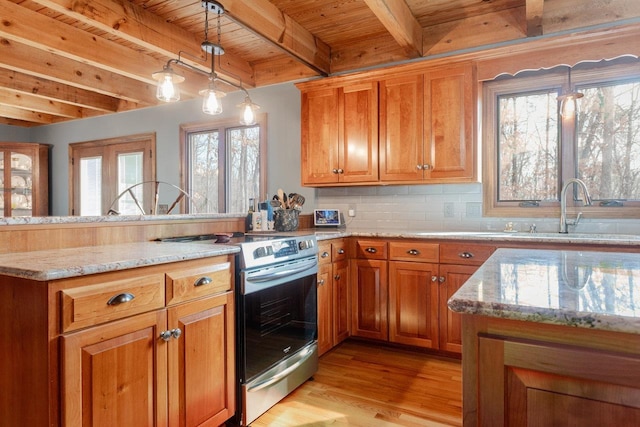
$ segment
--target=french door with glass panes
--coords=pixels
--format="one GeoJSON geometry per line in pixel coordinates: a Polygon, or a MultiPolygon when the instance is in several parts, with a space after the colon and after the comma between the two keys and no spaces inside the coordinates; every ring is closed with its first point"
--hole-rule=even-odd
{"type": "Polygon", "coordinates": [[[155,135],[150,134],[74,144],[70,144],[72,183],[70,202],[71,215],[88,216],[97,216],[111,214],[130,215],[155,214],[155,160],[153,156],[155,149],[155,135]]]}

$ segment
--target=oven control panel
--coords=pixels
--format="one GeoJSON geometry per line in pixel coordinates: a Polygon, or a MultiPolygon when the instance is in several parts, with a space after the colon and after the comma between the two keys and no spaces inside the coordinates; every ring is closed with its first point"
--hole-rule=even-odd
{"type": "Polygon", "coordinates": [[[249,268],[266,265],[277,262],[284,261],[310,256],[317,254],[317,242],[315,236],[292,236],[267,239],[263,238],[241,243],[243,263],[243,268],[249,268]]]}

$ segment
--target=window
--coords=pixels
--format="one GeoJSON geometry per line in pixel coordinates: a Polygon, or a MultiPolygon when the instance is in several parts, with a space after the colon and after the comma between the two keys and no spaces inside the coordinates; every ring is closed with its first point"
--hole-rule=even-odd
{"type": "Polygon", "coordinates": [[[143,134],[102,140],[70,144],[71,174],[72,187],[70,201],[71,215],[90,216],[106,215],[110,209],[122,215],[142,215],[138,203],[146,214],[154,214],[153,186],[137,186],[117,200],[118,196],[131,186],[147,181],[155,181],[155,162],[152,155],[155,150],[155,134],[143,134]],[[135,196],[135,201],[131,195],[135,196]]]}
{"type": "Polygon", "coordinates": [[[552,216],[558,213],[562,183],[571,178],[578,178],[584,181],[594,201],[592,206],[583,206],[582,193],[569,191],[567,205],[598,217],[640,217],[640,68],[636,59],[622,58],[613,63],[605,61],[595,64],[582,64],[573,68],[571,74],[572,86],[584,96],[578,100],[578,111],[575,117],[561,117],[557,96],[568,92],[568,67],[559,67],[546,71],[525,72],[513,77],[503,77],[484,84],[483,144],[484,164],[483,184],[485,214],[489,216],[539,217],[552,216]]]}
{"type": "Polygon", "coordinates": [[[239,127],[237,121],[214,122],[205,124],[187,125],[181,127],[181,152],[183,168],[181,183],[186,192],[191,195],[191,203],[187,204],[187,213],[246,213],[249,208],[249,199],[262,200],[261,195],[266,194],[266,115],[261,115],[255,125],[239,127]]]}

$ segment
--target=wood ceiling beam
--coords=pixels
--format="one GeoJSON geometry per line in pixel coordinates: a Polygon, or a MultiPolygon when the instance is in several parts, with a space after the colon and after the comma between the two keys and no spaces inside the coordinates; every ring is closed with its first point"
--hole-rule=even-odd
{"type": "Polygon", "coordinates": [[[79,118],[83,117],[82,109],[76,106],[46,99],[35,95],[16,91],[0,87],[0,104],[24,109],[42,113],[69,118],[79,118]]]}
{"type": "Polygon", "coordinates": [[[147,84],[82,63],[78,62],[16,42],[0,39],[0,67],[60,83],[137,103],[141,106],[157,105],[154,86],[147,84]]]}
{"type": "Polygon", "coordinates": [[[404,0],[363,0],[374,14],[400,46],[406,51],[409,58],[423,57],[423,29],[413,14],[404,0]]]}
{"type": "Polygon", "coordinates": [[[44,99],[62,102],[84,108],[105,112],[118,112],[119,99],[110,96],[87,90],[73,87],[68,85],[10,70],[2,69],[0,73],[0,87],[4,87],[15,91],[39,96],[44,99]]]}
{"type": "MultiPolygon", "coordinates": [[[[83,63],[151,85],[156,83],[151,77],[151,73],[161,70],[166,62],[141,53],[133,49],[112,42],[104,38],[95,36],[89,33],[11,2],[3,1],[0,4],[0,16],[4,17],[0,30],[0,37],[4,37],[47,52],[52,52],[62,57],[83,63]],[[34,38],[34,28],[44,29],[34,38]]],[[[208,84],[206,76],[202,76],[191,73],[196,78],[190,78],[182,84],[182,92],[190,94],[195,94],[208,84]]]]}
{"type": "Polygon", "coordinates": [[[44,124],[50,124],[56,122],[56,117],[51,115],[30,111],[20,108],[0,104],[0,116],[11,119],[18,120],[35,123],[44,124]]]}
{"type": "Polygon", "coordinates": [[[526,10],[526,14],[527,36],[532,37],[539,36],[543,34],[543,20],[544,4],[544,0],[526,0],[525,6],[526,10]]]}
{"type": "Polygon", "coordinates": [[[331,51],[329,46],[320,39],[312,34],[289,16],[281,11],[268,0],[223,0],[219,3],[224,5],[226,15],[239,24],[280,48],[320,74],[327,76],[330,72],[330,61],[331,51]]]}
{"type": "MultiPolygon", "coordinates": [[[[197,61],[185,56],[180,59],[205,72],[210,72],[210,64],[201,48],[201,42],[195,34],[191,33],[176,25],[167,22],[160,17],[126,0],[32,0],[39,4],[91,26],[123,39],[156,53],[172,58],[177,58],[178,52],[184,51],[202,60],[197,61]]],[[[241,79],[243,84],[251,87],[255,86],[253,69],[249,63],[242,59],[226,52],[224,56],[226,72],[222,70],[216,70],[217,74],[226,79],[237,82],[241,79]]],[[[157,70],[153,69],[149,73],[157,70]]]]}

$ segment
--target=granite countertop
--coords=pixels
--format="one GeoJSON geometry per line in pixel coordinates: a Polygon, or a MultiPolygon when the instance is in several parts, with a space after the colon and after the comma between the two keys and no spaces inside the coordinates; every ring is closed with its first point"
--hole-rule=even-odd
{"type": "Polygon", "coordinates": [[[45,281],[145,266],[182,261],[240,252],[240,247],[220,244],[145,242],[122,244],[37,251],[25,253],[0,254],[0,274],[41,281],[45,281]]]}
{"type": "Polygon", "coordinates": [[[454,312],[536,322],[640,334],[640,254],[604,252],[513,249],[498,249],[448,301],[449,308],[454,312]]]}

